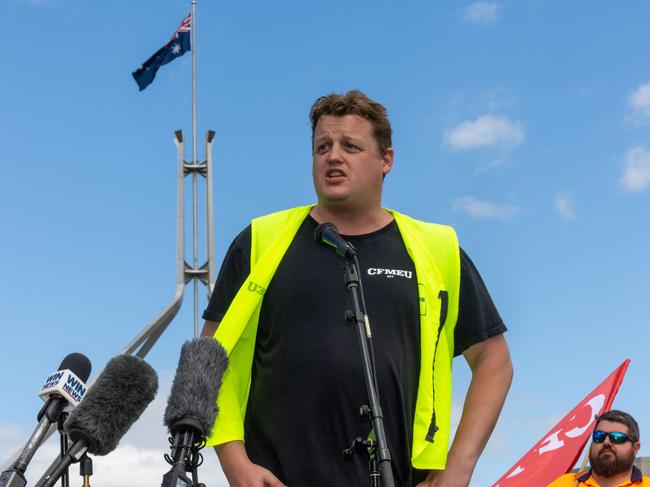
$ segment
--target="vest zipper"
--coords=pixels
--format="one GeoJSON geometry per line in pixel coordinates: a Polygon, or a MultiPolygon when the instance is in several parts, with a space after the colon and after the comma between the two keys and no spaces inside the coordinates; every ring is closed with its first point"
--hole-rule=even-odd
{"type": "Polygon", "coordinates": [[[435,382],[434,378],[435,366],[435,360],[440,337],[443,327],[445,323],[448,311],[448,292],[445,290],[440,290],[438,297],[441,301],[440,318],[434,351],[432,369],[432,417],[426,438],[424,439],[433,444],[435,434],[439,429],[436,424],[435,401],[435,382]]]}

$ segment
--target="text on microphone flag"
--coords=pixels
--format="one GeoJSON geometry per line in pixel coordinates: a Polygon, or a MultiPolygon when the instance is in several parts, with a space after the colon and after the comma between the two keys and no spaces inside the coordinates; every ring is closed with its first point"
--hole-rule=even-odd
{"type": "Polygon", "coordinates": [[[87,388],[84,382],[75,374],[70,369],[62,370],[50,375],[46,380],[39,393],[39,395],[43,401],[46,401],[53,395],[59,394],[69,398],[69,401],[72,406],[78,405],[85,395],[87,388]]]}

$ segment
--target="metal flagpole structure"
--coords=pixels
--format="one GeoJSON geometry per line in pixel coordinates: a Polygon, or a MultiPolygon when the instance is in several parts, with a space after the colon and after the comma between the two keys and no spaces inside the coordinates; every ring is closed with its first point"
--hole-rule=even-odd
{"type": "MultiPolygon", "coordinates": [[[[182,131],[178,130],[175,134],[175,142],[177,149],[177,164],[178,168],[177,183],[177,204],[176,223],[177,231],[176,282],[175,293],[172,299],[157,316],[153,319],[121,350],[120,354],[128,354],[144,358],[157,341],[176,315],[182,305],[185,286],[191,281],[199,281],[207,287],[208,298],[213,289],[216,278],[214,251],[214,235],[212,169],[212,146],[216,132],[209,130],[206,135],[205,149],[206,159],[199,164],[189,163],[184,160],[184,147],[182,131]],[[206,223],[207,245],[207,260],[201,267],[191,266],[185,261],[184,255],[185,247],[184,243],[185,227],[185,194],[184,190],[185,178],[188,174],[204,176],[206,183],[206,223]]],[[[22,450],[17,450],[0,468],[0,472],[4,471],[12,466],[22,450]]],[[[52,424],[41,442],[45,442],[51,435],[57,431],[57,424],[52,424]]],[[[89,388],[93,381],[89,381],[89,388]]],[[[51,465],[56,463],[56,458],[51,465]]],[[[198,288],[198,282],[194,285],[198,288]]]]}
{"type": "MultiPolygon", "coordinates": [[[[206,134],[204,154],[205,158],[202,162],[197,161],[196,110],[196,0],[192,0],[191,21],[192,85],[192,158],[189,162],[184,159],[185,150],[182,130],[175,131],[174,143],[177,149],[177,165],[176,258],[176,284],[173,299],[119,352],[144,358],[166,329],[178,312],[182,304],[186,285],[191,281],[194,285],[194,337],[198,336],[198,293],[199,283],[205,284],[208,298],[213,290],[216,279],[216,269],[214,253],[214,232],[213,187],[212,179],[213,169],[212,147],[215,135],[214,131],[208,130],[206,134]],[[205,179],[206,205],[206,220],[205,224],[206,238],[206,260],[200,267],[198,263],[198,250],[197,181],[199,175],[205,179]],[[192,174],[193,208],[193,253],[192,266],[185,261],[185,178],[192,174]]],[[[20,453],[20,449],[0,467],[3,471],[11,466],[20,453]]],[[[48,430],[42,441],[43,443],[56,431],[57,425],[53,424],[48,430]]]]}
{"type": "Polygon", "coordinates": [[[183,133],[179,130],[175,132],[175,142],[177,149],[178,174],[177,179],[177,218],[176,290],[171,302],[153,319],[139,333],[120,353],[131,354],[144,358],[176,315],[182,304],[186,285],[191,281],[194,286],[194,337],[199,335],[198,292],[200,282],[206,286],[208,298],[211,294],[216,278],[216,270],[214,254],[214,224],[212,170],[212,148],[215,132],[210,130],[206,133],[205,152],[205,160],[200,163],[197,159],[197,136],[196,122],[197,118],[196,85],[196,0],[192,0],[191,21],[192,83],[192,158],[189,162],[184,159],[185,152],[183,133]],[[203,176],[205,180],[206,203],[206,261],[199,267],[198,254],[198,229],[197,192],[198,176],[203,176]],[[192,225],[193,245],[192,266],[185,261],[185,196],[184,192],[185,184],[184,177],[192,175],[192,225]]]}
{"type": "MultiPolygon", "coordinates": [[[[197,117],[196,110],[197,105],[196,100],[196,24],[196,0],[192,0],[192,9],[191,13],[192,19],[191,39],[192,47],[191,51],[192,59],[192,139],[192,164],[197,165],[196,151],[197,141],[197,133],[196,121],[197,117]]],[[[197,220],[197,175],[195,171],[192,173],[193,189],[193,268],[196,269],[198,265],[198,238],[197,229],[198,225],[197,220]]],[[[195,275],[193,282],[194,300],[194,338],[198,337],[198,280],[195,275]]]]}
{"type": "MultiPolygon", "coordinates": [[[[175,134],[175,142],[177,149],[178,174],[177,179],[177,245],[176,268],[176,288],[174,296],[171,301],[120,353],[125,354],[134,354],[143,359],[176,315],[182,304],[185,287],[190,281],[194,281],[198,292],[198,282],[206,285],[208,297],[213,289],[216,278],[214,251],[214,236],[212,184],[212,149],[215,133],[211,130],[207,132],[205,146],[206,160],[200,163],[194,164],[184,160],[184,143],[182,131],[178,130],[175,134]],[[201,266],[191,266],[186,262],[184,257],[185,211],[184,178],[190,174],[195,178],[198,174],[206,179],[206,217],[207,259],[201,266]]],[[[195,310],[198,309],[198,299],[195,302],[195,310]]],[[[198,323],[198,317],[195,313],[195,319],[198,323]]],[[[196,191],[193,199],[196,201],[196,191]]]]}

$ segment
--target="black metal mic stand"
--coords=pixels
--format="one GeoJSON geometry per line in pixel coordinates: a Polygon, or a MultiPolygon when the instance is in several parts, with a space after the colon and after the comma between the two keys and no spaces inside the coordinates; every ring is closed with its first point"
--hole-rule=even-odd
{"type": "Polygon", "coordinates": [[[353,247],[344,257],[344,277],[345,285],[350,294],[353,309],[346,311],[346,321],[355,325],[362,362],[363,372],[368,394],[369,405],[363,405],[360,409],[361,415],[369,419],[373,427],[367,439],[356,438],[351,447],[343,452],[344,459],[349,459],[354,452],[365,449],[369,456],[369,470],[371,487],[394,487],[395,483],[393,475],[391,457],[387,442],[384,426],[384,419],[379,399],[372,345],[372,337],[369,320],[365,308],[365,301],[360,277],[358,261],[353,247]]]}
{"type": "Polygon", "coordinates": [[[36,452],[37,449],[46,436],[51,425],[57,422],[61,432],[62,422],[59,422],[59,418],[64,415],[63,410],[67,403],[59,400],[60,401],[46,401],[37,416],[38,425],[32,434],[27,443],[14,463],[11,468],[5,471],[0,474],[0,487],[25,487],[27,483],[24,475],[28,465],[36,452]]]}
{"type": "Polygon", "coordinates": [[[199,483],[198,478],[198,468],[203,462],[203,457],[200,451],[205,445],[205,442],[190,419],[186,419],[182,424],[175,425],[176,427],[172,437],[169,438],[171,446],[171,456],[165,453],[164,458],[173,467],[163,477],[161,487],[205,487],[205,484],[199,483]],[[187,472],[191,473],[192,481],[187,476],[187,472]]]}
{"type": "MultiPolygon", "coordinates": [[[[57,426],[60,436],[60,458],[63,458],[68,450],[68,437],[64,429],[64,423],[68,416],[68,412],[63,411],[59,417],[57,426]]],[[[61,487],[69,487],[69,472],[67,467],[60,477],[61,481],[61,487]]]]}

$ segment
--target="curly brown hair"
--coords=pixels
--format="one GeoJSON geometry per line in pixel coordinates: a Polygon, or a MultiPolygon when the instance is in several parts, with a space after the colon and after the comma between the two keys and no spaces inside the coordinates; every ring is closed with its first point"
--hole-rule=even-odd
{"type": "Polygon", "coordinates": [[[314,103],[310,111],[310,118],[312,126],[312,145],[315,130],[318,120],[324,115],[342,116],[350,114],[357,115],[369,121],[373,127],[373,133],[378,145],[381,154],[385,154],[386,150],[392,147],[392,129],[388,117],[386,108],[379,103],[371,99],[359,90],[351,90],[344,94],[334,93],[319,97],[314,103]]]}

